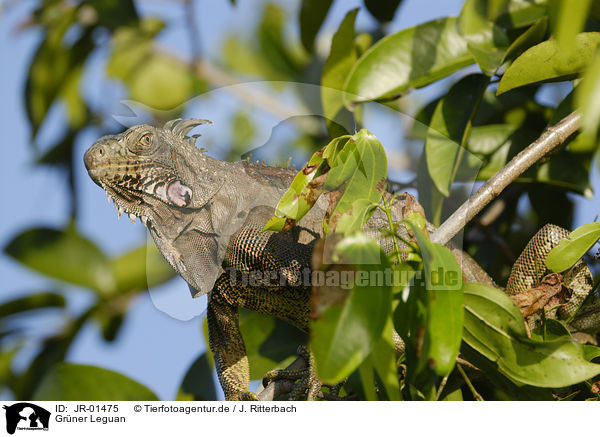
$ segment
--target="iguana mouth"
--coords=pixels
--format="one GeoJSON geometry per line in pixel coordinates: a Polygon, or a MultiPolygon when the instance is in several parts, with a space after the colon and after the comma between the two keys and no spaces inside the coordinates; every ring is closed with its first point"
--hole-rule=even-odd
{"type": "Polygon", "coordinates": [[[130,192],[123,190],[119,190],[115,187],[100,181],[100,186],[104,189],[107,195],[108,203],[112,200],[117,211],[119,220],[122,214],[127,214],[130,220],[135,224],[138,217],[144,226],[148,227],[149,223],[151,222],[151,218],[142,211],[147,208],[141,207],[145,203],[142,197],[130,192]],[[124,197],[129,197],[126,202],[120,199],[124,197]],[[138,204],[138,207],[131,207],[130,204],[138,204]]]}

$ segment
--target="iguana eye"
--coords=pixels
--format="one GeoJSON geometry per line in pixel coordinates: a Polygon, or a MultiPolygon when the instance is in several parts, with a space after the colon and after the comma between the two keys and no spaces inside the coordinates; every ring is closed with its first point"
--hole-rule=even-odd
{"type": "Polygon", "coordinates": [[[142,136],[139,141],[142,145],[147,146],[151,145],[152,141],[151,135],[150,134],[146,134],[142,136]]]}

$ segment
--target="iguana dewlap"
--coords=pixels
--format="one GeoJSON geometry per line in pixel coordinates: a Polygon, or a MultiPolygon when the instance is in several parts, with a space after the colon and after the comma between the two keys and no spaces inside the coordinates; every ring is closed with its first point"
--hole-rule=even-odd
{"type": "MultiPolygon", "coordinates": [[[[209,157],[195,147],[196,136],[188,137],[188,131],[207,120],[172,120],[160,128],[144,125],[135,126],[120,134],[102,137],[85,153],[84,161],[91,178],[106,191],[115,204],[119,215],[126,213],[134,223],[138,216],[148,229],[161,253],[173,268],[187,281],[194,296],[209,293],[208,306],[209,345],[214,355],[217,372],[227,399],[245,399],[249,389],[249,367],[243,340],[239,330],[238,306],[276,316],[304,330],[308,329],[310,287],[293,282],[310,267],[313,245],[322,235],[322,221],[327,205],[323,195],[310,212],[286,232],[263,232],[264,225],[272,217],[275,207],[296,174],[294,170],[254,165],[242,162],[223,162],[209,157]],[[279,277],[272,282],[264,282],[257,286],[244,285],[232,280],[249,271],[278,272],[279,277]]],[[[491,283],[486,273],[467,255],[457,249],[452,249],[462,265],[464,280],[491,283]]],[[[377,211],[364,228],[375,235],[388,222],[384,215],[377,211]]],[[[393,221],[401,221],[403,203],[400,199],[393,207],[393,221]]],[[[391,251],[391,242],[380,238],[383,248],[391,251]]]]}

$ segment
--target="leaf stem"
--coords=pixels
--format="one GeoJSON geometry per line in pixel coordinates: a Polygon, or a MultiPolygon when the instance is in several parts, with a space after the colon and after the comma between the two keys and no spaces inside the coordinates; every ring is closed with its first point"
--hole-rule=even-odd
{"type": "Polygon", "coordinates": [[[382,198],[384,205],[384,207],[378,204],[378,207],[384,211],[388,220],[389,228],[391,232],[398,265],[402,264],[402,260],[400,254],[400,247],[397,239],[396,230],[396,226],[393,221],[391,214],[391,206],[393,203],[393,197],[392,202],[388,203],[384,194],[382,198]]]}
{"type": "Polygon", "coordinates": [[[447,374],[442,380],[438,389],[435,400],[438,401],[445,387],[449,377],[449,374],[447,374]]]}
{"type": "Polygon", "coordinates": [[[465,382],[469,388],[475,400],[480,401],[484,401],[483,397],[478,393],[472,384],[466,373],[462,367],[459,363],[456,363],[456,366],[459,371],[465,382]]]}

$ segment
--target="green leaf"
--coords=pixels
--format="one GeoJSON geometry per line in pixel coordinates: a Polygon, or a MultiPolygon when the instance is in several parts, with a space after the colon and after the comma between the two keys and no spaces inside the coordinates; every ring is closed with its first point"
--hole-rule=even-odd
{"type": "Polygon", "coordinates": [[[147,244],[139,247],[110,260],[112,270],[117,286],[118,293],[125,293],[135,291],[142,291],[160,285],[175,276],[175,272],[164,259],[154,244],[147,244]]]}
{"type": "Polygon", "coordinates": [[[543,42],[529,49],[517,58],[506,71],[499,84],[497,94],[501,94],[515,88],[530,84],[544,82],[570,80],[585,70],[592,61],[600,38],[600,33],[589,32],[577,34],[573,50],[567,53],[562,52],[557,42],[553,40],[543,42]]]}
{"type": "Polygon", "coordinates": [[[359,132],[349,138],[344,147],[331,162],[331,167],[323,188],[327,191],[329,199],[329,206],[323,224],[323,229],[325,233],[335,230],[342,233],[349,233],[360,229],[370,214],[366,214],[365,210],[366,204],[375,204],[379,203],[387,175],[387,158],[382,145],[374,135],[365,129],[361,129],[359,132]]]}
{"type": "Polygon", "coordinates": [[[4,347],[0,353],[0,387],[8,386],[15,377],[12,370],[12,364],[14,356],[20,351],[20,347],[16,346],[17,347],[8,348],[4,347]]]}
{"type": "MultiPolygon", "coordinates": [[[[491,124],[486,126],[474,127],[471,132],[471,135],[468,142],[468,151],[481,159],[484,163],[478,175],[478,179],[488,179],[505,165],[510,158],[511,147],[513,144],[516,127],[509,124],[491,124]]],[[[478,165],[475,161],[472,165],[478,165]]]]}
{"type": "MultiPolygon", "coordinates": [[[[335,244],[333,260],[337,262],[330,271],[338,276],[343,272],[353,272],[355,280],[346,290],[340,280],[339,286],[320,285],[313,283],[314,298],[320,302],[325,301],[330,303],[323,308],[317,305],[319,313],[313,315],[318,318],[311,321],[311,348],[314,355],[317,372],[320,378],[327,383],[337,383],[351,374],[371,352],[381,337],[391,312],[391,286],[384,281],[384,271],[390,267],[385,254],[377,243],[362,233],[345,238],[335,244]]],[[[320,270],[318,265],[315,270],[320,270]]]]}
{"type": "Polygon", "coordinates": [[[370,205],[378,203],[387,173],[387,161],[384,149],[375,136],[363,128],[356,135],[339,137],[333,140],[325,147],[313,155],[308,163],[296,176],[290,187],[279,201],[273,218],[266,224],[265,229],[278,231],[289,228],[309,211],[325,189],[329,198],[329,205],[323,223],[323,228],[326,233],[336,229],[342,233],[349,233],[360,228],[369,217],[371,212],[370,205]]]}
{"type": "Polygon", "coordinates": [[[560,321],[555,319],[548,318],[544,321],[543,325],[536,328],[531,331],[531,338],[539,341],[552,340],[563,337],[571,338],[571,334],[568,328],[560,321]]]}
{"type": "Polygon", "coordinates": [[[97,246],[80,234],[73,227],[62,230],[47,228],[35,228],[26,231],[15,237],[4,249],[5,253],[26,266],[38,272],[53,278],[73,284],[93,289],[104,294],[113,293],[116,287],[115,281],[109,261],[97,246]]]}
{"type": "Polygon", "coordinates": [[[304,47],[308,52],[312,52],[315,38],[327,15],[333,1],[334,0],[302,0],[300,10],[300,16],[299,16],[301,40],[304,47]]]}
{"type": "MultiPolygon", "coordinates": [[[[288,45],[284,39],[286,18],[284,8],[272,3],[265,3],[264,12],[254,37],[249,39],[247,35],[239,36],[231,36],[227,38],[223,49],[224,53],[224,59],[228,67],[237,71],[259,77],[263,80],[280,81],[298,80],[308,60],[305,51],[298,46],[288,45]]],[[[282,84],[272,84],[276,87],[282,84]]]]}
{"type": "Polygon", "coordinates": [[[469,19],[475,18],[475,22],[480,20],[476,17],[471,17],[474,14],[498,26],[509,29],[518,29],[531,24],[546,15],[546,0],[468,0],[467,14],[469,19]]]}
{"type": "MultiPolygon", "coordinates": [[[[417,179],[417,187],[419,203],[423,206],[427,219],[436,226],[440,225],[442,209],[444,198],[443,194],[438,190],[427,168],[427,151],[425,146],[418,162],[417,179]]],[[[425,140],[429,131],[429,127],[432,118],[441,98],[430,102],[419,111],[415,117],[415,122],[410,135],[416,139],[425,140]]]]}
{"type": "Polygon", "coordinates": [[[416,225],[409,221],[407,222],[419,245],[424,265],[427,308],[427,317],[422,350],[419,359],[420,363],[425,363],[441,376],[447,375],[453,369],[461,343],[463,324],[463,289],[461,268],[449,249],[442,245],[431,242],[416,225]]]}
{"type": "Polygon", "coordinates": [[[307,334],[279,319],[267,315],[249,311],[240,311],[240,328],[245,344],[250,366],[250,374],[251,380],[261,380],[266,372],[276,368],[285,368],[295,359],[298,346],[306,344],[308,340],[307,334]]]}
{"type": "Polygon", "coordinates": [[[194,90],[199,86],[189,66],[185,63],[168,56],[154,49],[154,38],[162,29],[165,23],[155,18],[147,18],[142,21],[139,27],[124,27],[119,29],[114,33],[112,41],[112,48],[107,65],[107,75],[121,80],[128,86],[131,98],[156,110],[171,110],[184,103],[194,90]]]}
{"type": "Polygon", "coordinates": [[[462,391],[461,389],[457,389],[449,393],[442,399],[440,400],[445,401],[463,401],[462,391]]]}
{"type": "Polygon", "coordinates": [[[73,155],[73,151],[78,130],[69,129],[65,134],[64,137],[52,146],[38,157],[35,163],[48,165],[63,166],[68,168],[72,165],[73,155]]]}
{"type": "Polygon", "coordinates": [[[482,284],[466,283],[464,297],[465,317],[463,338],[466,343],[491,361],[496,363],[500,372],[515,382],[541,387],[563,387],[578,383],[600,374],[600,366],[587,361],[582,346],[570,338],[561,337],[550,341],[538,341],[527,338],[524,319],[510,298],[500,290],[482,284]]]}
{"type": "MultiPolygon", "coordinates": [[[[209,340],[208,323],[207,318],[204,318],[203,322],[202,323],[202,331],[205,342],[205,344],[209,345],[209,340]]],[[[205,350],[206,357],[211,367],[214,367],[214,357],[209,347],[205,350]]],[[[243,314],[245,310],[244,311],[243,309],[239,312],[243,314]]]]}
{"type": "Polygon", "coordinates": [[[533,130],[542,131],[547,124],[547,113],[551,110],[548,107],[541,105],[534,100],[535,95],[541,85],[533,85],[514,90],[513,92],[504,94],[500,96],[496,96],[496,90],[489,90],[484,94],[483,98],[473,122],[474,126],[482,126],[487,124],[500,123],[507,123],[517,127],[521,127],[525,125],[533,130]]]}
{"type": "Polygon", "coordinates": [[[391,22],[393,19],[397,9],[403,0],[364,0],[364,4],[367,9],[371,14],[374,17],[379,21],[383,23],[391,22]]]}
{"type": "Polygon", "coordinates": [[[192,364],[185,375],[178,393],[176,401],[212,401],[217,400],[217,395],[213,377],[213,371],[212,366],[205,352],[198,357],[192,364]]]}
{"type": "Polygon", "coordinates": [[[37,293],[5,302],[0,305],[0,319],[27,311],[50,308],[64,308],[66,304],[65,298],[60,294],[49,292],[37,293]]]}
{"type": "Polygon", "coordinates": [[[354,103],[392,97],[413,88],[422,87],[449,75],[463,67],[474,62],[467,48],[467,41],[458,33],[456,17],[450,17],[436,20],[384,37],[362,55],[349,74],[345,86],[347,107],[354,103]]]}
{"type": "Polygon", "coordinates": [[[155,401],[159,399],[148,388],[129,378],[119,373],[98,367],[85,365],[66,363],[59,363],[43,380],[32,397],[33,400],[50,401],[155,401]]]}
{"type": "Polygon", "coordinates": [[[543,183],[550,184],[569,189],[583,195],[589,199],[593,199],[593,190],[589,180],[589,168],[591,160],[591,156],[587,155],[570,153],[565,151],[561,151],[554,156],[548,161],[539,166],[537,169],[532,169],[517,179],[526,182],[538,181],[543,183]]]}
{"type": "Polygon", "coordinates": [[[309,161],[295,177],[290,187],[282,197],[277,206],[274,215],[265,226],[265,230],[281,231],[290,227],[304,216],[312,207],[322,192],[322,186],[323,182],[317,183],[319,179],[324,179],[332,163],[330,162],[344,146],[350,137],[344,136],[333,139],[327,146],[316,152],[315,152],[309,161]]]}
{"type": "Polygon", "coordinates": [[[459,20],[459,24],[463,35],[468,42],[468,49],[475,59],[484,73],[489,76],[493,75],[501,64],[504,57],[504,54],[509,45],[508,38],[502,28],[497,25],[490,19],[492,4],[486,1],[476,0],[467,0],[463,6],[459,20]]]}
{"type": "Polygon", "coordinates": [[[344,107],[343,90],[343,85],[349,72],[356,61],[357,57],[354,35],[354,26],[358,8],[347,13],[332,39],[330,53],[323,67],[321,82],[321,98],[324,115],[330,136],[334,137],[348,133],[353,125],[353,115],[344,107]]]}
{"type": "MultiPolygon", "coordinates": [[[[406,294],[403,288],[402,293],[397,293],[399,298],[398,303],[393,313],[393,320],[395,329],[401,338],[405,339],[406,343],[407,351],[409,351],[409,346],[418,346],[415,342],[416,336],[409,335],[412,332],[417,332],[425,326],[427,313],[426,302],[426,294],[424,281],[420,280],[416,275],[422,272],[421,265],[418,264],[419,271],[415,270],[407,263],[394,265],[394,270],[406,275],[407,281],[401,285],[405,287],[410,285],[410,293],[406,294]]],[[[421,333],[419,333],[419,340],[421,337],[421,333]]]]}
{"type": "Polygon", "coordinates": [[[153,44],[153,39],[164,27],[164,22],[157,18],[148,18],[141,21],[139,27],[122,27],[115,31],[112,37],[111,44],[112,50],[109,56],[106,68],[106,73],[109,77],[121,79],[126,83],[134,77],[139,67],[152,52],[153,44]]]}
{"type": "Polygon", "coordinates": [[[385,390],[387,395],[387,399],[393,401],[402,400],[398,378],[398,368],[396,364],[396,356],[393,339],[394,332],[392,318],[389,316],[382,336],[373,348],[371,355],[371,359],[374,367],[385,390]]]}
{"type": "Polygon", "coordinates": [[[230,136],[230,143],[231,145],[228,158],[223,160],[233,161],[245,156],[249,144],[256,138],[257,132],[257,126],[250,113],[246,110],[240,109],[231,117],[230,125],[235,127],[235,129],[231,129],[230,136]]]}
{"type": "Polygon", "coordinates": [[[438,190],[427,169],[427,153],[425,149],[419,160],[417,176],[417,188],[419,201],[423,207],[427,218],[430,222],[436,226],[441,225],[442,209],[445,196],[438,190]]]}
{"type": "Polygon", "coordinates": [[[257,30],[257,38],[260,43],[260,53],[271,66],[274,70],[284,74],[287,78],[293,78],[297,76],[306,59],[299,53],[295,52],[288,46],[284,40],[286,19],[285,9],[277,4],[271,3],[266,3],[262,20],[257,30]]]}
{"type": "Polygon", "coordinates": [[[127,304],[121,304],[121,308],[112,308],[105,314],[99,313],[97,317],[99,321],[102,332],[103,339],[108,342],[112,342],[115,341],[125,320],[125,312],[127,309],[127,304]]]}
{"type": "Polygon", "coordinates": [[[366,401],[374,401],[378,400],[375,386],[374,369],[371,356],[369,354],[363,361],[358,368],[362,385],[362,391],[364,394],[366,401]]]}
{"type": "Polygon", "coordinates": [[[373,36],[368,33],[361,33],[355,36],[354,42],[355,50],[359,58],[372,44],[373,40],[373,36]]]}
{"type": "MultiPolygon", "coordinates": [[[[527,128],[515,129],[515,126],[508,124],[491,124],[486,126],[474,127],[469,138],[467,159],[471,168],[478,171],[476,180],[487,180],[503,167],[521,150],[537,137],[537,133],[527,128]]],[[[586,196],[590,197],[592,193],[588,176],[590,159],[590,155],[569,153],[568,151],[561,151],[554,155],[551,159],[536,167],[530,169],[515,180],[521,183],[535,183],[539,182],[568,189],[586,196]]]]}
{"type": "Polygon", "coordinates": [[[63,82],[60,93],[60,96],[66,107],[67,116],[69,121],[69,126],[72,131],[83,127],[86,122],[87,116],[87,107],[80,90],[83,73],[84,65],[80,64],[72,68],[69,74],[63,82]]]}
{"type": "Polygon", "coordinates": [[[130,86],[130,98],[155,110],[172,110],[183,104],[192,94],[195,87],[194,77],[188,66],[165,55],[159,53],[155,53],[146,58],[141,65],[139,65],[135,74],[129,77],[126,83],[130,86]]]}
{"type": "Polygon", "coordinates": [[[586,71],[581,82],[577,87],[575,93],[576,103],[581,112],[581,118],[582,133],[589,138],[588,142],[594,147],[597,145],[595,140],[597,136],[598,129],[600,125],[600,56],[596,56],[592,63],[586,71]]]}
{"type": "Polygon", "coordinates": [[[542,41],[546,34],[548,26],[548,21],[547,17],[542,17],[512,42],[506,51],[502,60],[502,63],[507,60],[513,60],[532,46],[542,41]]]}
{"type": "Polygon", "coordinates": [[[430,101],[419,109],[414,116],[413,123],[410,133],[410,137],[421,140],[425,140],[428,132],[432,117],[438,104],[442,97],[440,97],[430,101]]]}
{"type": "Polygon", "coordinates": [[[122,26],[138,24],[138,15],[133,0],[88,0],[81,2],[80,8],[86,7],[90,7],[97,12],[97,17],[98,25],[106,27],[112,30],[122,26]]]}
{"type": "Polygon", "coordinates": [[[65,7],[60,13],[49,25],[42,41],[38,47],[30,65],[25,86],[25,102],[27,115],[32,127],[33,136],[35,137],[49,110],[56,101],[61,98],[66,102],[71,127],[80,128],[85,116],[85,105],[78,90],[84,63],[94,47],[94,42],[90,30],[84,31],[80,38],[70,47],[64,45],[64,37],[66,33],[76,22],[77,16],[75,8],[65,7]]]}
{"type": "Polygon", "coordinates": [[[590,361],[600,357],[600,348],[596,346],[590,345],[583,345],[585,358],[586,360],[590,361]]]}
{"type": "Polygon", "coordinates": [[[511,28],[520,28],[531,24],[542,17],[546,14],[546,0],[501,0],[495,2],[497,6],[494,9],[492,16],[495,22],[502,27],[511,28]]]}
{"type": "MultiPolygon", "coordinates": [[[[490,124],[485,126],[475,127],[471,130],[471,135],[468,142],[468,149],[470,153],[467,156],[471,166],[479,169],[477,176],[477,180],[487,180],[508,163],[510,159],[522,149],[528,145],[531,140],[535,139],[536,133],[525,129],[519,129],[511,124],[490,124]]],[[[529,182],[535,181],[535,170],[534,168],[533,177],[529,182]]],[[[526,182],[525,177],[521,177],[520,182],[526,182]]],[[[531,172],[527,175],[531,176],[531,172]]]]}
{"type": "Polygon", "coordinates": [[[524,384],[512,380],[507,377],[498,369],[498,365],[494,362],[489,360],[472,348],[464,341],[461,348],[461,355],[470,363],[474,365],[482,371],[486,377],[500,392],[500,399],[514,400],[545,401],[550,401],[554,400],[552,390],[548,388],[542,388],[524,384]]]}
{"type": "Polygon", "coordinates": [[[596,243],[600,238],[600,223],[589,223],[579,227],[570,233],[568,237],[560,241],[559,244],[552,249],[546,258],[546,264],[548,268],[554,272],[560,273],[569,269],[589,251],[596,243]]]}
{"type": "Polygon", "coordinates": [[[591,3],[591,0],[582,0],[566,2],[559,0],[548,0],[548,10],[552,32],[556,40],[562,51],[567,52],[573,49],[576,35],[583,30],[591,3]]]}
{"type": "Polygon", "coordinates": [[[576,109],[576,102],[582,114],[582,126],[581,131],[569,137],[565,143],[570,153],[585,154],[592,153],[596,150],[598,145],[596,139],[597,127],[592,123],[588,123],[591,118],[595,118],[595,113],[593,97],[597,91],[590,89],[583,91],[581,85],[589,80],[595,82],[594,72],[599,68],[595,59],[591,66],[586,72],[583,79],[559,104],[552,115],[549,124],[552,125],[557,123],[576,109]]]}
{"type": "Polygon", "coordinates": [[[468,44],[468,48],[471,54],[481,69],[482,72],[488,76],[494,76],[501,65],[502,65],[507,46],[496,47],[492,48],[487,48],[480,45],[469,42],[468,44]]]}
{"type": "Polygon", "coordinates": [[[275,70],[266,59],[255,52],[256,51],[248,42],[237,36],[230,36],[226,38],[222,49],[225,66],[230,70],[236,71],[247,75],[259,77],[268,80],[289,80],[289,78],[282,73],[275,70]]]}
{"type": "Polygon", "coordinates": [[[367,198],[360,198],[353,201],[349,208],[347,213],[341,215],[335,229],[341,233],[349,233],[362,228],[377,208],[378,204],[371,199],[367,198]]]}
{"type": "Polygon", "coordinates": [[[437,190],[445,196],[449,196],[451,187],[454,181],[461,159],[461,145],[465,145],[470,131],[470,125],[489,80],[484,75],[469,75],[457,82],[439,102],[433,114],[425,143],[427,168],[429,174],[436,186],[437,190]]]}

